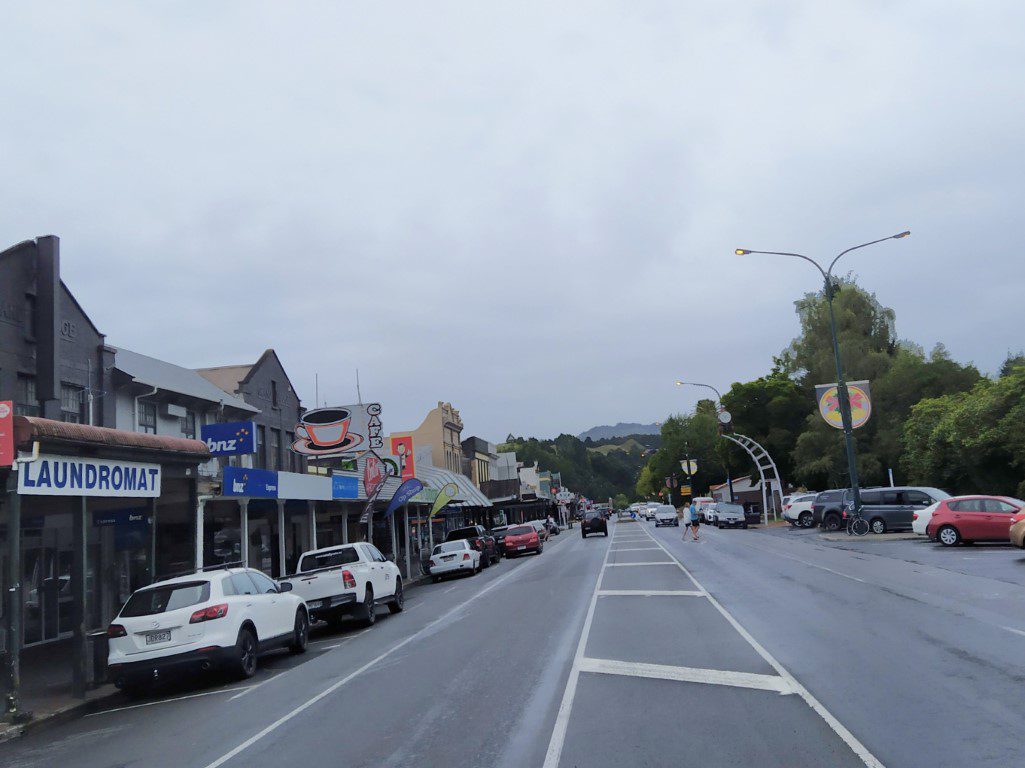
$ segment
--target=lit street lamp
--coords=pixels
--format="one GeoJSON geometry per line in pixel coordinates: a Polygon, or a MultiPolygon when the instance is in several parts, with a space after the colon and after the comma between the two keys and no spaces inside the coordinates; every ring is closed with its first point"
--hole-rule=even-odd
{"type": "Polygon", "coordinates": [[[855,517],[860,516],[860,498],[855,451],[852,432],[852,421],[849,394],[843,371],[839,348],[833,302],[837,288],[833,281],[832,270],[841,257],[852,251],[892,239],[901,239],[911,235],[909,230],[893,235],[849,248],[839,253],[825,270],[817,261],[798,253],[763,251],[739,248],[735,250],[735,255],[744,255],[757,254],[790,256],[800,258],[814,265],[823,277],[825,294],[829,309],[830,325],[837,377],[837,390],[845,439],[845,443],[855,517]]]}

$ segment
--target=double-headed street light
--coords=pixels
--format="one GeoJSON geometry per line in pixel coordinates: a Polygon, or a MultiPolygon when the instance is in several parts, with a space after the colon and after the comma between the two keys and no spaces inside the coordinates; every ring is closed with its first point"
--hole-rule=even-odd
{"type": "Polygon", "coordinates": [[[837,288],[833,281],[832,270],[841,257],[852,251],[889,240],[902,239],[910,235],[910,231],[905,231],[895,235],[872,241],[846,249],[838,254],[825,270],[818,262],[802,254],[786,252],[773,252],[739,248],[735,250],[735,255],[746,255],[757,254],[793,256],[804,260],[814,265],[823,277],[825,294],[829,309],[830,325],[837,377],[837,389],[845,442],[855,516],[860,515],[860,497],[856,461],[849,394],[844,376],[839,348],[833,301],[837,288]]]}
{"type": "MultiPolygon", "coordinates": [[[[676,386],[695,386],[709,389],[716,394],[716,405],[719,416],[720,424],[725,425],[729,423],[730,419],[729,415],[722,403],[722,396],[718,389],[711,385],[703,383],[676,380],[676,386]]],[[[734,502],[732,480],[727,459],[726,466],[726,470],[728,490],[730,502],[734,502]]]]}

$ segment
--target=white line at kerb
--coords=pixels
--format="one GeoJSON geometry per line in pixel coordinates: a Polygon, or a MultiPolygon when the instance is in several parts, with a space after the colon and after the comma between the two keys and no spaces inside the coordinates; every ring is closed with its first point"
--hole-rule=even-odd
{"type": "MultiPolygon", "coordinates": [[[[870,768],[886,768],[883,764],[834,716],[763,647],[753,637],[712,595],[708,594],[708,600],[770,666],[791,685],[794,691],[817,713],[823,718],[830,727],[852,750],[858,758],[870,768]]],[[[681,562],[652,535],[651,540],[659,545],[669,556],[673,557],[680,569],[701,589],[708,593],[681,562]]]]}
{"type": "MultiPolygon", "coordinates": [[[[531,570],[532,562],[524,566],[501,576],[482,589],[426,625],[415,633],[394,645],[373,659],[276,720],[266,727],[225,754],[208,764],[205,768],[217,768],[233,758],[277,729],[389,656],[428,632],[441,623],[510,578],[531,570]]],[[[533,563],[541,562],[536,559],[533,563]]]]}
{"type": "Polygon", "coordinates": [[[566,685],[556,719],[543,766],[547,768],[557,768],[560,761],[580,672],[580,668],[594,615],[604,571],[608,564],[609,553],[613,550],[609,546],[606,550],[602,565],[599,570],[566,685]]]}

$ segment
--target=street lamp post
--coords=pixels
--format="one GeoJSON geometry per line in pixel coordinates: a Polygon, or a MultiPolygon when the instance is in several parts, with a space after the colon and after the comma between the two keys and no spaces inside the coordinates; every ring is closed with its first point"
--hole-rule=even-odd
{"type": "MultiPolygon", "coordinates": [[[[703,383],[693,382],[688,382],[677,380],[675,386],[695,386],[709,389],[716,394],[716,399],[717,410],[722,414],[725,410],[721,402],[722,396],[718,389],[711,385],[703,383]]],[[[724,462],[726,471],[729,500],[732,504],[734,501],[734,496],[728,456],[728,453],[724,462]]]]}
{"type": "Polygon", "coordinates": [[[818,269],[824,280],[824,290],[829,310],[830,326],[837,378],[837,390],[841,415],[855,517],[860,516],[860,492],[858,479],[849,394],[844,375],[840,354],[833,301],[837,288],[833,281],[832,271],[839,259],[849,252],[892,239],[902,239],[910,235],[910,231],[905,231],[894,235],[851,247],[839,253],[825,271],[818,262],[802,254],[786,252],[773,252],[739,248],[735,250],[735,255],[746,255],[757,254],[793,256],[807,261],[818,269]]]}

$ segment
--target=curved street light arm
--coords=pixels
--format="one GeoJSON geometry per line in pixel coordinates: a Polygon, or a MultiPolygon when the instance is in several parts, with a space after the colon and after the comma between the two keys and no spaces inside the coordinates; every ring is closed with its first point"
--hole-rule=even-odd
{"type": "Polygon", "coordinates": [[[776,252],[752,250],[742,249],[745,254],[781,255],[794,257],[802,259],[814,265],[818,271],[822,274],[824,281],[828,281],[828,277],[827,272],[823,270],[820,264],[811,258],[801,254],[786,252],[776,252]]]}
{"type": "Polygon", "coordinates": [[[882,238],[849,248],[841,252],[832,260],[826,273],[827,282],[832,273],[833,268],[840,258],[849,252],[892,239],[899,239],[907,236],[910,234],[909,230],[896,235],[882,238]]]}
{"type": "Polygon", "coordinates": [[[722,396],[720,392],[714,387],[710,385],[696,382],[677,381],[677,385],[686,385],[702,387],[707,388],[711,390],[715,393],[717,397],[720,402],[719,404],[721,409],[721,402],[722,396]]]}

